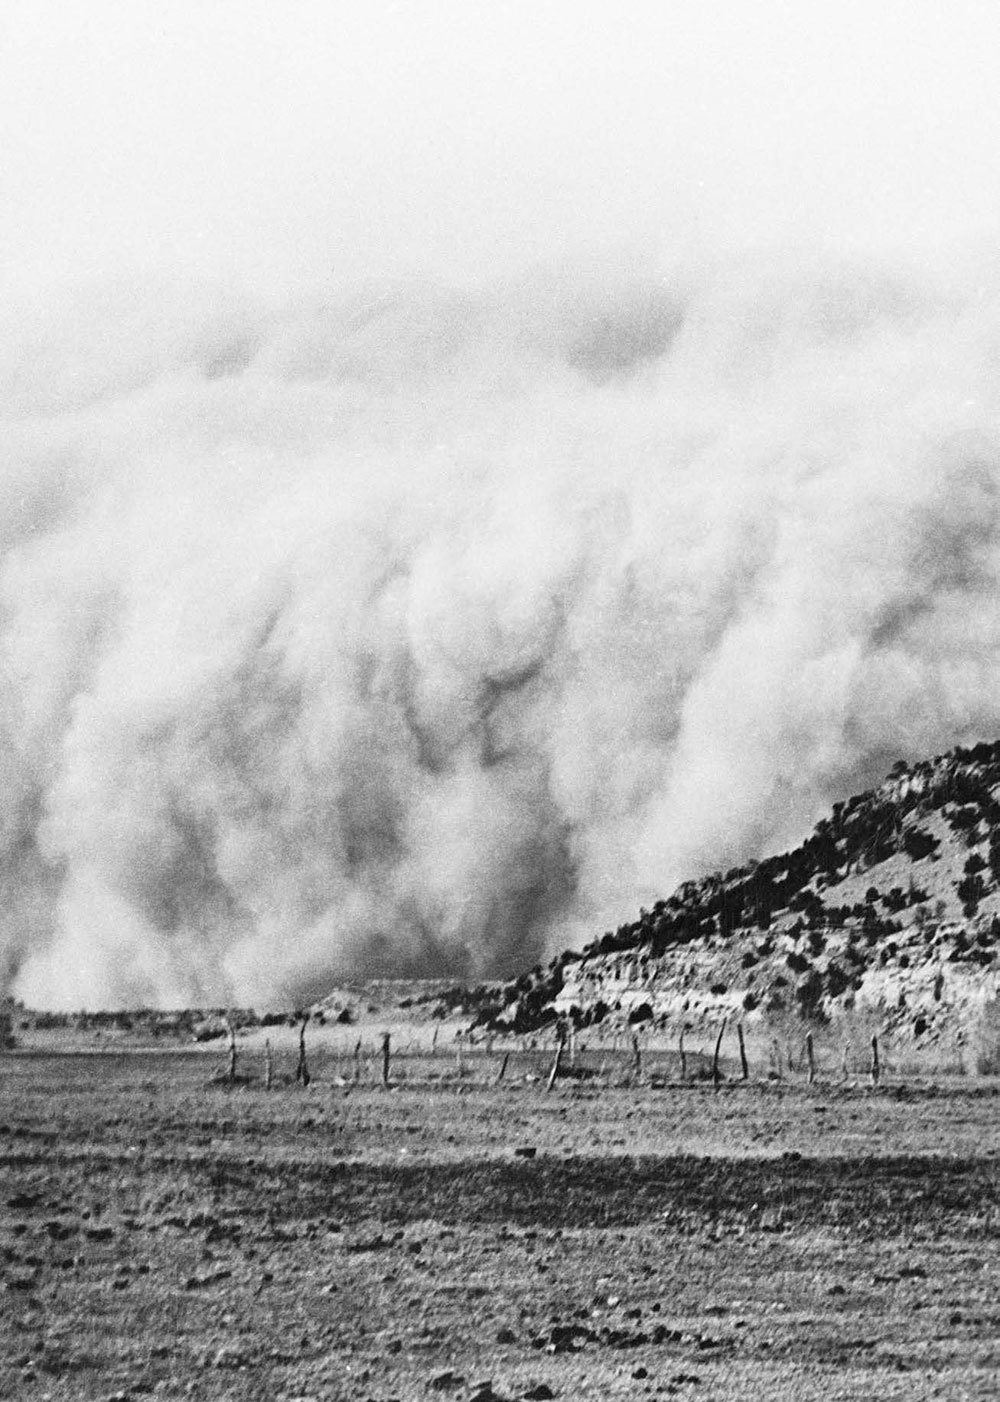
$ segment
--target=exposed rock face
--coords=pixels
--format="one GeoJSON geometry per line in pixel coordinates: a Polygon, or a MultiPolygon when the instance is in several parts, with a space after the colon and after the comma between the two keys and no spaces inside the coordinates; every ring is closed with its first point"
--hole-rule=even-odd
{"type": "Polygon", "coordinates": [[[726,1012],[754,1018],[765,1012],[836,1018],[845,1009],[868,1006],[897,1022],[911,1021],[916,1038],[933,1038],[947,1020],[978,1011],[1000,993],[1000,742],[963,749],[907,767],[901,761],[879,788],[839,804],[798,849],[684,884],[670,897],[577,954],[570,952],[505,989],[502,1021],[526,1029],[563,1013],[587,1024],[614,1012],[633,1021],[682,1018],[694,1022],[726,1012]]]}

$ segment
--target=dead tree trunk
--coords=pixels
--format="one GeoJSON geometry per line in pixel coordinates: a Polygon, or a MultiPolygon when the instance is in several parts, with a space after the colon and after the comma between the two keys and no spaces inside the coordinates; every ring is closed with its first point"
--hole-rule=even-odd
{"type": "Polygon", "coordinates": [[[808,1084],[813,1085],[815,1078],[815,1066],[813,1040],[812,1033],[806,1033],[805,1046],[808,1068],[808,1084]]]}
{"type": "Polygon", "coordinates": [[[388,1088],[390,1081],[390,1062],[391,1058],[390,1045],[390,1032],[384,1032],[382,1038],[382,1084],[384,1088],[388,1088]]]}
{"type": "Polygon", "coordinates": [[[872,1086],[877,1087],[880,1080],[880,1066],[877,1034],[873,1034],[871,1040],[871,1052],[872,1052],[870,1073],[872,1086]]]}
{"type": "Polygon", "coordinates": [[[269,1091],[272,1087],[273,1079],[273,1069],[272,1054],[270,1040],[266,1038],[264,1052],[264,1082],[265,1090],[269,1091]]]}
{"type": "Polygon", "coordinates": [[[304,1087],[308,1087],[311,1078],[309,1073],[306,1055],[305,1037],[306,1029],[309,1019],[309,1014],[304,1014],[301,1020],[299,1032],[299,1054],[296,1072],[296,1081],[301,1083],[304,1087]]]}
{"type": "Polygon", "coordinates": [[[714,1088],[717,1092],[721,1081],[721,1076],[719,1064],[720,1051],[727,1020],[724,1018],[720,1027],[715,1046],[712,1067],[712,1076],[714,1088]]]}
{"type": "Polygon", "coordinates": [[[742,1022],[737,1022],[737,1030],[741,1067],[741,1074],[743,1082],[749,1080],[749,1070],[745,1046],[745,1042],[742,1022]]]}

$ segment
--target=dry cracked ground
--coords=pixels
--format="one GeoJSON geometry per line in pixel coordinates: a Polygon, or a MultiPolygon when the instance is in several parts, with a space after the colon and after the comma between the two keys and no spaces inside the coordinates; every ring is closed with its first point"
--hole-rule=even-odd
{"type": "Polygon", "coordinates": [[[528,1398],[845,1399],[995,1398],[1000,1387],[1000,1084],[974,1079],[916,1085],[829,1085],[631,1086],[559,1081],[550,1094],[515,1065],[499,1086],[469,1067],[463,1079],[413,1064],[401,1085],[345,1084],[320,1065],[310,1086],[213,1083],[218,1062],[204,1053],[136,1054],[125,1055],[10,1054],[0,1059],[0,1397],[22,1399],[268,1399],[524,1399],[528,1398]]]}

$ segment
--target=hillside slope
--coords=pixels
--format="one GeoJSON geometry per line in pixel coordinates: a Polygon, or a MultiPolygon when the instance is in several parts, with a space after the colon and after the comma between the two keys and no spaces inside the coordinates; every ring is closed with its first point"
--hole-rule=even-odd
{"type": "Polygon", "coordinates": [[[509,984],[481,1010],[480,1020],[525,1031],[563,1014],[583,1026],[612,1016],[635,1023],[679,1019],[695,1023],[728,1012],[749,1019],[792,1013],[815,1019],[835,1018],[846,1009],[871,1007],[896,1025],[910,1023],[915,1039],[935,1039],[945,1024],[997,997],[1000,980],[1000,746],[1000,742],[962,749],[910,766],[900,762],[880,787],[836,805],[805,842],[793,851],[686,883],[671,895],[578,953],[569,952],[509,984]]]}

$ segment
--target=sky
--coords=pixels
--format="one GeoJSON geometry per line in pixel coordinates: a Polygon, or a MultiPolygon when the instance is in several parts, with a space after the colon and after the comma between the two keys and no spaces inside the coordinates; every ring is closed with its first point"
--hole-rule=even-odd
{"type": "Polygon", "coordinates": [[[986,3],[780,3],[776,0],[613,4],[559,0],[471,4],[460,0],[362,1],[162,0],[8,0],[0,14],[0,262],[10,279],[87,278],[131,268],[285,286],[415,274],[477,281],[530,263],[621,247],[656,254],[785,242],[916,247],[990,233],[1000,192],[1000,28],[986,3]]]}
{"type": "Polygon", "coordinates": [[[293,1005],[355,975],[507,976],[624,923],[688,878],[794,846],[833,803],[878,782],[894,763],[1000,735],[1000,30],[993,7],[970,3],[617,3],[245,0],[9,0],[0,7],[0,957],[0,986],[37,1006],[293,1005]]]}

